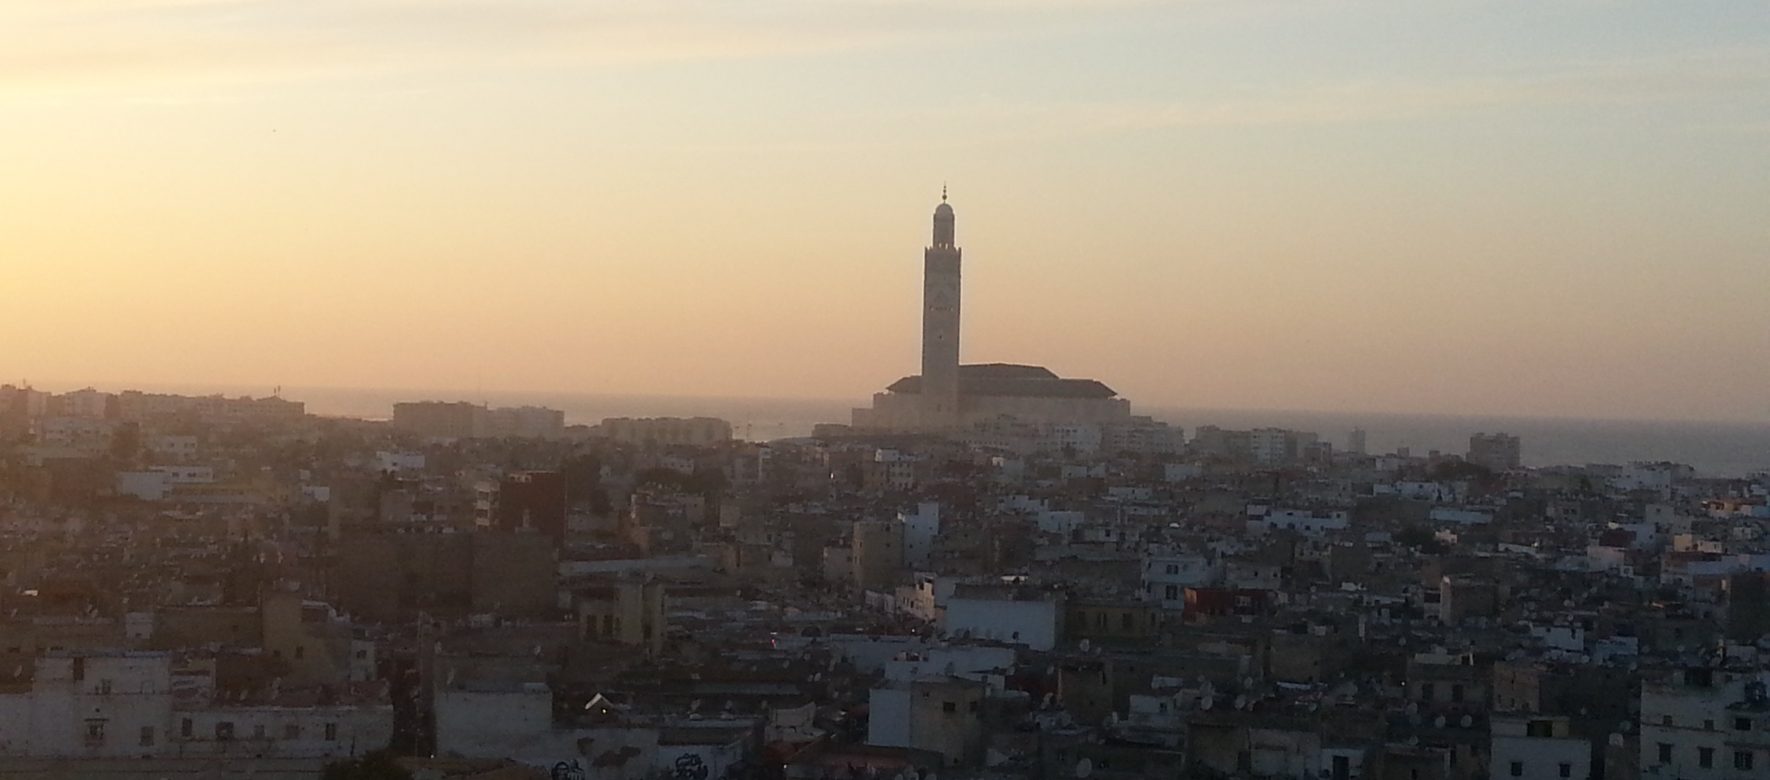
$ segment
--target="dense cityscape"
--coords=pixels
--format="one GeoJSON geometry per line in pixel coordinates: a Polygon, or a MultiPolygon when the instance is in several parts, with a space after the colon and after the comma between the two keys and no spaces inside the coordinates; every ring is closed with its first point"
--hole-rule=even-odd
{"type": "Polygon", "coordinates": [[[570,420],[559,410],[416,398],[377,420],[314,416],[292,399],[0,388],[0,777],[352,777],[733,780],[1295,778],[1326,780],[1745,780],[1770,771],[1770,474],[1718,478],[1670,461],[1524,467],[1524,441],[1500,431],[1470,431],[1466,452],[1367,452],[1365,431],[1192,428],[1140,415],[1108,385],[1025,364],[959,364],[960,259],[953,210],[942,197],[924,260],[922,367],[808,438],[748,442],[715,417],[570,420]]]}

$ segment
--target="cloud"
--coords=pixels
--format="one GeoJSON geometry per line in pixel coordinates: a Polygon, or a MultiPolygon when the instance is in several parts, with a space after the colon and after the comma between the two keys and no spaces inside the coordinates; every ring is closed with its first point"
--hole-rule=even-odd
{"type": "Polygon", "coordinates": [[[1079,14],[1139,4],[1128,0],[952,0],[938,3],[931,0],[600,0],[591,3],[544,0],[62,0],[58,2],[0,7],[0,86],[81,86],[246,83],[463,69],[569,67],[807,55],[908,41],[935,42],[971,35],[997,34],[1079,14]]]}
{"type": "Polygon", "coordinates": [[[1770,51],[1723,49],[1672,57],[1572,63],[1483,77],[1324,81],[1184,98],[1061,101],[986,105],[977,109],[994,122],[1027,128],[1041,135],[1065,135],[1161,129],[1327,125],[1406,121],[1468,115],[1497,110],[1656,105],[1689,100],[1740,99],[1728,102],[1761,112],[1770,106],[1761,97],[1770,93],[1770,51]]]}

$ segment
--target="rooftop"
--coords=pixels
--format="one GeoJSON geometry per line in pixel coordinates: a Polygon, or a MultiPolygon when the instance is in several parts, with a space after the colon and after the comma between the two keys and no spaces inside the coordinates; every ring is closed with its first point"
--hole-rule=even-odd
{"type": "MultiPolygon", "coordinates": [[[[967,396],[1085,398],[1107,399],[1117,396],[1117,392],[1100,381],[1089,379],[1066,379],[1041,366],[999,363],[962,365],[959,371],[960,393],[967,396]]],[[[922,379],[919,374],[899,379],[887,388],[888,392],[903,394],[916,394],[920,392],[922,379]]]]}

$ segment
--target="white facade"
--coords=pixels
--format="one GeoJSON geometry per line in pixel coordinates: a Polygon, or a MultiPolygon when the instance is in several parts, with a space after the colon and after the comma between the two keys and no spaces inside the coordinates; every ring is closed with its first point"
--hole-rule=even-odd
{"type": "Polygon", "coordinates": [[[1644,683],[1641,694],[1640,764],[1642,777],[1687,780],[1743,780],[1770,775],[1770,703],[1764,702],[1764,687],[1770,677],[1762,673],[1741,673],[1707,669],[1685,671],[1683,679],[1664,684],[1644,683]],[[1729,709],[1737,703],[1745,709],[1729,709]]]}
{"type": "Polygon", "coordinates": [[[1006,675],[1014,669],[1017,654],[1013,648],[983,645],[952,645],[930,648],[919,655],[913,654],[887,662],[885,666],[885,679],[894,682],[909,682],[920,679],[953,677],[987,683],[993,691],[1003,690],[1006,675]]]}
{"type": "Polygon", "coordinates": [[[231,757],[340,758],[360,755],[387,747],[392,738],[394,714],[391,704],[345,704],[302,706],[282,706],[274,704],[218,704],[177,710],[176,755],[231,757]]]}
{"type": "Polygon", "coordinates": [[[147,437],[146,449],[158,458],[180,461],[190,460],[198,455],[198,438],[193,435],[158,434],[147,437]]]}
{"type": "Polygon", "coordinates": [[[160,471],[124,471],[115,473],[115,490],[118,495],[131,497],[146,501],[163,501],[171,489],[170,475],[160,471]]]}
{"type": "Polygon", "coordinates": [[[1044,598],[987,597],[963,596],[961,590],[947,600],[943,627],[950,635],[993,640],[1014,644],[1022,644],[1034,650],[1050,650],[1058,644],[1061,629],[1062,599],[1052,594],[1044,594],[1044,598]]]}
{"type": "Polygon", "coordinates": [[[1491,512],[1461,508],[1437,507],[1430,511],[1428,518],[1432,523],[1445,523],[1461,525],[1484,525],[1492,522],[1493,516],[1491,512]]]}
{"type": "Polygon", "coordinates": [[[420,452],[396,451],[376,451],[376,464],[378,472],[387,473],[421,472],[426,466],[426,456],[420,452]]]}
{"type": "Polygon", "coordinates": [[[1161,603],[1164,609],[1179,610],[1184,609],[1184,592],[1186,588],[1213,584],[1220,576],[1216,567],[1203,555],[1188,553],[1153,553],[1144,558],[1142,570],[1143,589],[1147,597],[1161,603]]]}
{"type": "Polygon", "coordinates": [[[905,683],[872,688],[869,694],[867,745],[891,747],[911,747],[911,687],[905,683]]]}
{"type": "Polygon", "coordinates": [[[905,563],[912,568],[922,568],[927,566],[937,537],[940,531],[940,505],[936,502],[921,502],[915,512],[898,512],[897,519],[903,533],[903,551],[905,563]]]}
{"type": "Polygon", "coordinates": [[[1525,780],[1591,780],[1591,745],[1587,740],[1569,736],[1566,718],[1520,718],[1496,717],[1491,720],[1491,741],[1490,776],[1497,779],[1518,778],[1525,780]]]}
{"type": "Polygon", "coordinates": [[[530,683],[477,690],[446,689],[436,691],[434,700],[436,744],[438,754],[471,757],[515,757],[529,750],[544,752],[551,750],[548,735],[552,721],[552,693],[544,683],[530,683]]]}
{"type": "Polygon", "coordinates": [[[1347,528],[1349,523],[1349,513],[1344,510],[1320,510],[1277,508],[1256,512],[1250,507],[1249,531],[1257,534],[1273,531],[1287,531],[1316,537],[1347,528]]]}
{"type": "Polygon", "coordinates": [[[0,753],[20,756],[110,758],[162,754],[172,720],[171,661],[169,653],[120,653],[107,655],[46,657],[37,659],[30,692],[8,695],[0,706],[0,753]]]}
{"type": "Polygon", "coordinates": [[[1035,515],[1035,522],[1040,532],[1061,535],[1067,537],[1084,523],[1085,517],[1083,512],[1076,510],[1042,510],[1035,515]]]}

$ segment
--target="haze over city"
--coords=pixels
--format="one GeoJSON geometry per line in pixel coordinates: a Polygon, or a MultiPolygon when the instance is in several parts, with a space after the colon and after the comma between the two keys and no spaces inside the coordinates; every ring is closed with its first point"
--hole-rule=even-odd
{"type": "Polygon", "coordinates": [[[914,367],[927,213],[948,184],[967,258],[963,359],[1038,362],[1067,376],[1102,377],[1139,405],[1762,421],[1769,412],[1770,270],[1770,6],[1760,3],[841,2],[509,2],[87,0],[0,5],[0,335],[0,368],[41,385],[328,386],[860,399],[914,367]]]}

